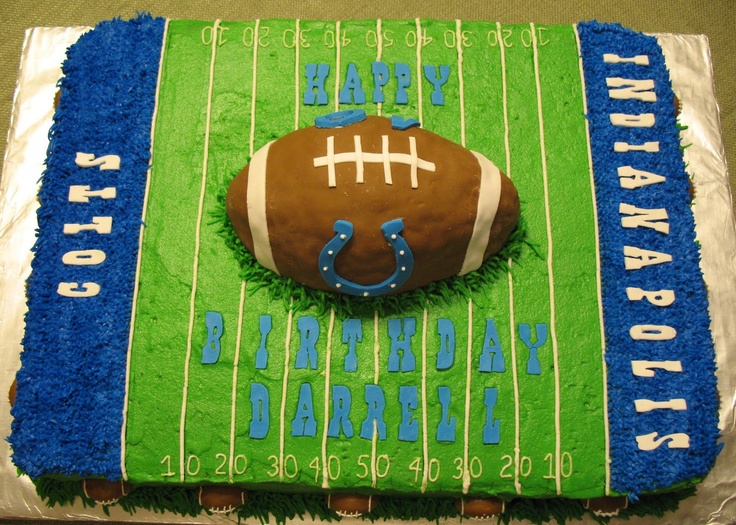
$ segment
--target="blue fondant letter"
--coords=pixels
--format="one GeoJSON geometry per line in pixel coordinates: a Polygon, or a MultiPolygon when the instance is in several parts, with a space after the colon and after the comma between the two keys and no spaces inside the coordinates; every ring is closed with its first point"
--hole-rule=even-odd
{"type": "Polygon", "coordinates": [[[440,338],[440,348],[437,355],[436,368],[438,370],[445,370],[451,368],[454,362],[455,348],[455,328],[451,319],[438,319],[437,323],[437,327],[440,338]]]}
{"type": "Polygon", "coordinates": [[[373,103],[383,103],[385,100],[383,92],[383,87],[388,83],[389,77],[389,70],[386,63],[377,61],[372,63],[372,72],[374,79],[374,86],[372,99],[373,103]]]}
{"type": "Polygon", "coordinates": [[[417,386],[399,386],[399,399],[401,406],[401,423],[399,427],[399,432],[398,436],[399,440],[412,442],[418,440],[418,422],[413,416],[413,411],[418,407],[418,393],[417,386]]]}
{"type": "Polygon", "coordinates": [[[266,437],[268,433],[270,424],[269,411],[269,392],[263,384],[254,381],[251,385],[250,401],[252,408],[252,415],[249,433],[249,437],[256,439],[261,439],[266,437]]]}
{"type": "Polygon", "coordinates": [[[347,70],[345,82],[341,90],[340,90],[338,99],[340,104],[349,104],[353,103],[358,104],[363,104],[366,102],[365,93],[362,87],[361,80],[358,74],[357,68],[354,63],[350,63],[347,70]]]}
{"type": "Polygon", "coordinates": [[[497,399],[498,395],[497,388],[486,388],[484,401],[486,408],[486,420],[483,429],[483,440],[484,444],[496,444],[500,443],[500,420],[493,418],[493,411],[497,403],[497,399]]]}
{"type": "Polygon", "coordinates": [[[207,311],[205,314],[205,319],[207,330],[207,339],[204,346],[201,361],[202,364],[212,364],[217,363],[220,355],[221,348],[220,341],[223,331],[223,317],[219,312],[207,311]]]}
{"type": "Polygon", "coordinates": [[[531,327],[527,324],[519,324],[519,333],[520,337],[529,350],[530,354],[527,364],[527,374],[536,375],[541,375],[541,365],[538,356],[538,349],[546,343],[547,339],[547,326],[544,322],[540,324],[536,324],[537,341],[533,343],[531,333],[531,327]]]}
{"type": "Polygon", "coordinates": [[[395,74],[397,81],[396,104],[404,105],[408,103],[408,96],[406,90],[411,84],[411,74],[409,66],[406,63],[395,63],[395,74]]]}
{"type": "Polygon", "coordinates": [[[438,386],[438,396],[442,411],[442,417],[437,427],[436,438],[437,442],[455,442],[456,426],[456,417],[449,418],[449,407],[451,399],[451,392],[449,386],[438,386]]]}
{"type": "Polygon", "coordinates": [[[260,345],[256,353],[256,369],[266,369],[268,364],[268,351],[266,345],[267,337],[271,330],[272,326],[272,320],[270,315],[261,315],[259,319],[259,329],[261,336],[260,345]]]}
{"type": "Polygon", "coordinates": [[[348,344],[348,351],[344,361],[344,370],[347,372],[356,372],[357,368],[357,361],[356,346],[358,342],[362,342],[362,324],[360,319],[345,319],[343,322],[343,328],[342,341],[344,344],[348,344]]]}
{"type": "Polygon", "coordinates": [[[431,96],[431,104],[440,106],[444,105],[444,96],[441,87],[448,81],[450,72],[450,66],[446,65],[440,65],[439,68],[440,78],[437,79],[435,67],[431,65],[424,65],[423,69],[425,78],[433,85],[434,89],[431,96]]]}
{"type": "Polygon", "coordinates": [[[388,331],[391,341],[391,345],[388,360],[388,372],[398,372],[399,368],[403,372],[415,371],[415,358],[411,349],[411,340],[415,332],[415,318],[404,318],[402,331],[402,320],[399,318],[393,318],[388,320],[388,331]]]}
{"type": "Polygon", "coordinates": [[[320,329],[318,321],[313,316],[303,316],[298,321],[298,329],[300,333],[300,347],[296,355],[296,361],[295,368],[299,369],[303,369],[308,367],[312,369],[317,369],[317,365],[318,355],[316,347],[316,343],[318,339],[320,329]]]}
{"type": "Polygon", "coordinates": [[[328,102],[328,96],[324,86],[327,75],[328,76],[330,68],[329,64],[323,63],[318,64],[308,63],[306,66],[306,73],[307,85],[304,92],[303,101],[305,105],[326,105],[328,102]],[[315,94],[315,89],[317,90],[315,94]]]}
{"type": "Polygon", "coordinates": [[[317,430],[317,423],[314,415],[312,391],[310,383],[305,382],[301,384],[298,400],[296,414],[292,422],[292,429],[291,434],[296,437],[303,436],[308,436],[315,437],[317,430]]]}
{"type": "Polygon", "coordinates": [[[505,362],[495,322],[492,318],[487,318],[483,349],[480,357],[479,370],[482,372],[505,372],[505,362]]]}
{"type": "Polygon", "coordinates": [[[353,428],[351,420],[349,418],[351,407],[351,394],[349,388],[343,385],[333,385],[332,391],[333,409],[333,415],[329,423],[328,432],[328,437],[340,437],[340,429],[344,433],[345,437],[350,438],[353,436],[353,428]]]}
{"type": "Polygon", "coordinates": [[[386,425],[383,416],[385,405],[385,397],[383,391],[380,386],[370,384],[365,386],[365,400],[368,406],[368,413],[366,418],[362,424],[360,438],[371,440],[374,435],[374,426],[380,440],[386,440],[386,425]]]}

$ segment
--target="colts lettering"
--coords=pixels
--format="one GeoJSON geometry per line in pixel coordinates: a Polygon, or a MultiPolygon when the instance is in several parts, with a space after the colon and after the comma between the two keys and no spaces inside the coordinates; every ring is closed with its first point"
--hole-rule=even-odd
{"type": "MultiPolygon", "coordinates": [[[[85,236],[85,240],[93,241],[91,234],[100,235],[107,235],[112,232],[113,222],[113,216],[93,216],[88,224],[70,223],[65,224],[63,229],[64,235],[75,236],[85,236]]],[[[63,264],[71,270],[78,266],[88,266],[101,267],[107,257],[106,251],[98,249],[89,249],[85,250],[72,250],[65,253],[62,257],[63,264]]],[[[85,204],[96,198],[107,200],[116,198],[116,187],[107,187],[95,189],[88,185],[71,185],[69,188],[68,203],[85,204]]],[[[92,153],[77,152],[75,158],[75,165],[81,168],[90,168],[97,167],[99,171],[119,171],[121,162],[120,156],[115,155],[108,155],[97,157],[92,153]]],[[[76,298],[84,298],[97,296],[101,290],[101,286],[94,282],[69,282],[59,282],[56,292],[63,297],[76,298]]]]}

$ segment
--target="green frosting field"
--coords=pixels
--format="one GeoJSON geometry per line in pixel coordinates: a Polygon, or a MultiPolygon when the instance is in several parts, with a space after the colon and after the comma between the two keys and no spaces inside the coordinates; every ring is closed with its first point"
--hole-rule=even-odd
{"type": "Polygon", "coordinates": [[[577,45],[573,26],[502,25],[488,22],[381,21],[316,22],[265,20],[243,23],[170,21],[161,78],[131,354],[123,469],[132,483],[197,484],[227,483],[283,491],[318,492],[324,490],[442,496],[479,495],[585,498],[608,494],[606,407],[596,254],[596,228],[577,45]],[[350,63],[356,66],[369,102],[359,107],[368,113],[418,118],[424,127],[485,155],[512,179],[520,194],[529,243],[508,276],[471,297],[453,295],[447,304],[430,304],[424,310],[357,317],[363,337],[355,345],[357,371],[346,371],[344,363],[350,346],[341,314],[291,310],[252,283],[239,280],[239,264],[219,233],[218,196],[259,147],[298,128],[312,125],[315,117],[355,106],[336,103],[350,63]],[[397,62],[409,65],[408,105],[396,104],[396,77],[383,88],[385,103],[372,104],[372,62],[384,61],[393,75],[397,62]],[[387,369],[392,343],[388,328],[390,318],[417,325],[409,347],[416,365],[393,373],[387,369]],[[308,63],[331,64],[325,87],[330,99],[325,107],[302,104],[308,63]],[[208,342],[206,311],[222,314],[221,352],[217,364],[201,364],[202,349],[208,342]],[[442,106],[431,103],[432,86],[417,69],[417,65],[451,66],[442,106]],[[335,385],[349,390],[351,438],[343,421],[338,438],[327,435],[335,414],[335,385]],[[319,324],[316,367],[297,368],[296,361],[311,317],[319,324]],[[440,319],[451,319],[455,337],[453,365],[438,371],[436,363],[443,341],[438,329],[440,319]],[[270,316],[271,329],[266,338],[267,368],[255,368],[261,316],[270,316]],[[417,427],[417,439],[399,440],[399,430],[407,411],[417,427]],[[537,349],[541,374],[527,374],[531,351],[547,329],[546,341],[537,349]],[[386,404],[377,420],[367,392],[379,387],[386,404]],[[253,437],[253,417],[269,418],[265,436],[253,437]],[[385,436],[360,437],[364,424],[377,428],[385,422],[385,436]],[[437,428],[454,423],[452,439],[437,441],[437,428]],[[257,384],[268,392],[268,406],[253,401],[257,384]],[[401,403],[402,386],[416,393],[416,405],[401,403]],[[480,371],[481,355],[493,356],[495,371],[480,371]],[[498,428],[498,443],[486,443],[485,428],[498,428]],[[314,435],[294,436],[309,425],[314,419],[314,435]],[[529,326],[530,337],[522,337],[523,325],[529,326]]]}

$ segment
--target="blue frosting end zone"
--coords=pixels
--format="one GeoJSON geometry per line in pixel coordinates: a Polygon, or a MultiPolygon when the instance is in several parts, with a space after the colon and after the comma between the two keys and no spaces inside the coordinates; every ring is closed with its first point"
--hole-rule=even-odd
{"type": "Polygon", "coordinates": [[[654,37],[639,34],[616,25],[591,22],[578,24],[584,69],[599,220],[601,225],[600,237],[608,383],[612,490],[635,497],[639,494],[669,487],[680,482],[705,476],[714,464],[718,450],[718,404],[714,356],[706,291],[701,274],[689,194],[690,182],[683,163],[676,123],[675,101],[662,51],[654,37]],[[623,203],[642,209],[666,209],[668,234],[647,226],[624,228],[619,206],[623,203]],[[612,98],[606,79],[653,80],[656,101],[643,101],[636,97],[612,98]],[[646,265],[639,269],[625,269],[625,246],[671,255],[672,261],[646,265]],[[619,168],[627,166],[665,177],[663,182],[629,189],[621,186],[619,168]],[[649,291],[672,290],[676,300],[669,306],[657,306],[646,299],[630,300],[626,288],[638,288],[649,291]],[[632,361],[678,361],[682,372],[653,369],[653,377],[636,376],[632,370],[632,361]],[[642,324],[674,328],[676,335],[660,340],[636,338],[629,331],[642,324]],[[626,127],[612,124],[610,114],[654,114],[654,126],[626,127]],[[688,409],[659,408],[637,413],[635,400],[667,401],[684,399],[688,409]],[[647,142],[659,142],[659,152],[631,151],[620,153],[614,151],[615,141],[639,146],[647,142]],[[603,54],[613,54],[625,59],[641,55],[648,57],[649,66],[626,61],[605,62],[603,54]],[[652,450],[642,450],[636,438],[656,432],[657,447],[652,450]]]}
{"type": "Polygon", "coordinates": [[[75,477],[99,476],[114,480],[121,478],[120,456],[128,338],[144,194],[150,157],[150,133],[165,20],[141,14],[130,22],[117,19],[101,23],[69,48],[60,83],[61,97],[50,133],[47,166],[39,193],[38,238],[34,247],[33,272],[27,283],[28,308],[21,369],[17,375],[18,386],[10,439],[15,464],[33,478],[49,473],[75,477]],[[112,217],[111,233],[83,229],[76,234],[64,233],[65,224],[91,225],[94,217],[112,217]],[[91,192],[115,187],[115,197],[88,196],[88,202],[70,202],[70,186],[87,186],[91,192]],[[99,284],[99,294],[88,297],[66,297],[57,292],[60,283],[78,283],[76,290],[91,290],[82,283],[99,284]],[[94,156],[94,160],[112,154],[120,157],[119,169],[105,169],[96,161],[76,163],[78,152],[94,156]],[[99,258],[102,252],[105,260],[97,264],[83,264],[88,257],[99,258]],[[71,251],[73,260],[61,261],[71,251]]]}

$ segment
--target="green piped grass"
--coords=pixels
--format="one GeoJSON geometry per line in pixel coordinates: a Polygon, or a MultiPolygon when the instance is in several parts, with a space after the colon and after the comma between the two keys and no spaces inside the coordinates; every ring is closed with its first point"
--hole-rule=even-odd
{"type": "MultiPolygon", "coordinates": [[[[166,487],[163,491],[161,487],[152,486],[140,486],[118,501],[118,505],[132,516],[136,509],[142,509],[161,514],[165,512],[173,512],[180,515],[194,517],[200,514],[204,508],[198,503],[197,488],[180,486],[176,487],[166,487]]],[[[109,505],[103,506],[106,513],[109,505]]]]}
{"type": "Polygon", "coordinates": [[[335,512],[328,508],[325,495],[321,494],[289,494],[270,492],[249,492],[246,504],[235,511],[239,519],[257,518],[263,524],[275,522],[280,524],[296,518],[305,518],[318,519],[329,522],[334,521],[339,521],[339,517],[335,512]]]}
{"type": "Polygon", "coordinates": [[[477,271],[461,276],[455,276],[431,283],[421,288],[399,294],[365,298],[312,289],[289,278],[281,276],[262,266],[240,241],[226,212],[225,203],[225,192],[218,195],[218,203],[210,216],[212,224],[220,224],[219,233],[241,267],[240,278],[248,283],[250,294],[265,287],[272,301],[282,301],[286,310],[303,311],[313,308],[321,315],[334,309],[336,314],[344,316],[367,315],[377,312],[381,315],[421,311],[426,305],[447,304],[455,296],[470,297],[474,293],[493,284],[507,275],[510,270],[509,261],[518,261],[525,246],[538,256],[536,248],[529,240],[523,212],[516,227],[500,252],[488,259],[477,271]]]}
{"type": "MultiPolygon", "coordinates": [[[[209,512],[197,502],[197,488],[189,486],[137,486],[113,505],[103,505],[85,496],[80,480],[61,479],[49,476],[34,480],[38,494],[49,507],[74,504],[78,497],[85,508],[101,505],[106,515],[112,506],[116,505],[131,514],[138,508],[158,513],[171,512],[179,515],[192,517],[209,512]]],[[[339,515],[328,507],[326,495],[319,493],[300,494],[259,491],[249,491],[246,504],[234,510],[231,514],[241,520],[256,518],[261,524],[272,523],[284,524],[296,518],[308,518],[331,522],[341,521],[339,515]]],[[[609,523],[612,518],[595,515],[584,509],[581,500],[560,498],[540,499],[518,498],[507,502],[505,512],[499,516],[499,523],[507,525],[513,520],[525,520],[537,525],[552,523],[563,524],[581,520],[586,514],[602,525],[609,523]]],[[[372,512],[363,515],[363,519],[368,522],[425,519],[432,522],[460,516],[452,497],[419,497],[381,496],[372,512]]],[[[672,492],[644,495],[618,514],[617,519],[626,519],[636,516],[653,516],[659,518],[678,509],[679,502],[694,495],[697,490],[693,485],[672,492]]]]}
{"type": "Polygon", "coordinates": [[[48,507],[71,505],[79,498],[85,508],[95,506],[96,502],[84,494],[81,480],[77,479],[60,479],[48,476],[46,476],[33,480],[37,493],[48,507]]]}
{"type": "Polygon", "coordinates": [[[530,499],[520,498],[507,503],[505,511],[501,516],[500,523],[509,524],[513,520],[527,520],[537,524],[554,522],[563,524],[569,521],[582,519],[586,511],[580,501],[561,498],[543,499],[530,499]]]}
{"type": "Polygon", "coordinates": [[[458,517],[460,514],[454,504],[454,498],[430,498],[426,497],[416,498],[388,497],[380,496],[373,511],[363,516],[364,520],[376,521],[415,520],[425,519],[431,522],[439,522],[440,519],[458,517]]]}

